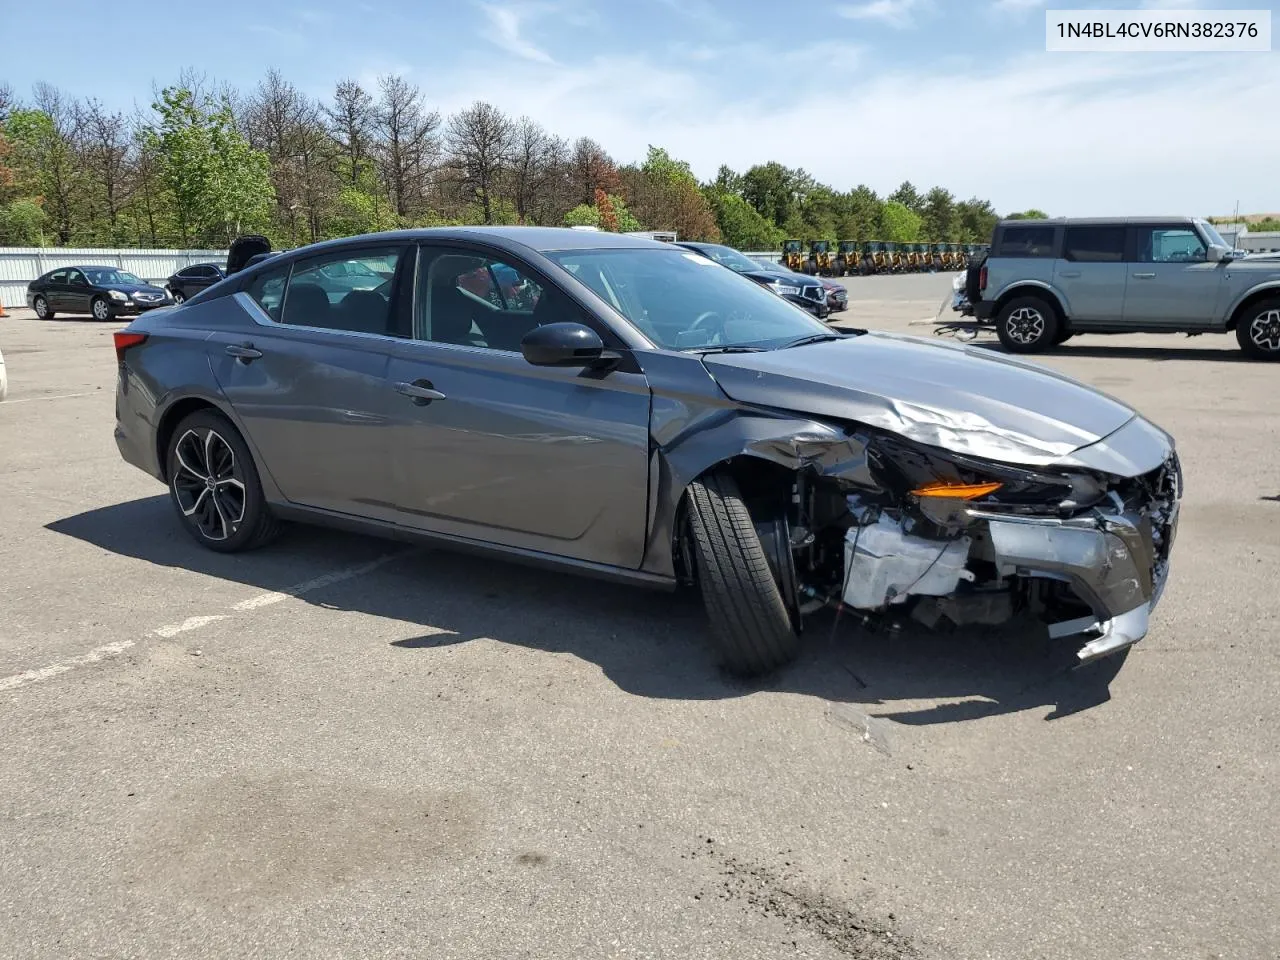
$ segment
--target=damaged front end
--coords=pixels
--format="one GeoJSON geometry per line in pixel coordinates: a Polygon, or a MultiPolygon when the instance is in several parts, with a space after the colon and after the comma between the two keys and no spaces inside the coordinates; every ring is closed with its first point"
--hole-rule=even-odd
{"type": "Polygon", "coordinates": [[[1083,663],[1118,652],[1142,639],[1166,581],[1182,491],[1182,474],[1173,446],[1143,450],[1144,464],[1130,476],[1074,465],[1024,467],[953,453],[880,431],[854,428],[839,436],[774,438],[755,444],[745,452],[795,469],[795,482],[785,520],[762,522],[758,528],[772,567],[800,615],[831,605],[873,619],[901,612],[926,625],[1000,624],[1026,612],[1049,624],[1050,637],[1090,635],[1076,656],[1083,663]]]}

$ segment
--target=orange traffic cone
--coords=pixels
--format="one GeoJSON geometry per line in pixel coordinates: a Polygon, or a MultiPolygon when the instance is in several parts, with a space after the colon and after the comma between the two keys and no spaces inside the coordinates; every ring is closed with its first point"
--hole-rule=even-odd
{"type": "Polygon", "coordinates": [[[5,310],[2,302],[0,302],[0,319],[8,316],[5,310]]]}

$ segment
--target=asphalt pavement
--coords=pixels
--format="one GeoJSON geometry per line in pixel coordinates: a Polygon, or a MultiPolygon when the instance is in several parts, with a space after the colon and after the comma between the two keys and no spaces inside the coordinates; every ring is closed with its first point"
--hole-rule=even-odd
{"type": "MultiPolygon", "coordinates": [[[[344,957],[505,958],[1162,958],[1273,960],[1280,955],[1280,610],[1280,421],[1275,414],[1276,366],[1243,361],[1231,337],[1084,336],[1039,359],[1132,403],[1176,435],[1188,486],[1169,584],[1148,636],[1126,659],[1068,672],[1071,648],[1022,631],[874,634],[846,622],[820,621],[799,663],[763,686],[728,681],[713,666],[697,601],[351,535],[297,527],[265,551],[227,558],[198,548],[178,527],[162,486],[121,461],[113,443],[114,324],[63,318],[43,324],[15,311],[0,327],[10,386],[0,420],[0,958],[344,957]]],[[[916,321],[938,313],[950,275],[851,279],[847,323],[932,335],[916,321]]]]}

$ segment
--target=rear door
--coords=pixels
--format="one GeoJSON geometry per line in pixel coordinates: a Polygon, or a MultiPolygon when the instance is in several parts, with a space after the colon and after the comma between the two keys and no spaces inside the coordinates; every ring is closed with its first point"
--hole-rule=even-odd
{"type": "Polygon", "coordinates": [[[1224,274],[1222,264],[1208,261],[1206,243],[1189,223],[1164,225],[1134,224],[1129,225],[1126,257],[1128,270],[1124,314],[1125,326],[1153,329],[1168,328],[1179,329],[1209,328],[1212,324],[1224,274]]]}
{"type": "Polygon", "coordinates": [[[51,311],[68,311],[68,296],[67,277],[69,269],[65,268],[54,271],[48,275],[43,293],[51,311]]]}
{"type": "Polygon", "coordinates": [[[1123,319],[1127,272],[1125,253],[1126,228],[1123,223],[1111,225],[1072,225],[1065,228],[1061,256],[1055,261],[1054,283],[1065,299],[1071,323],[1078,328],[1098,324],[1115,324],[1123,319]]]}
{"type": "Polygon", "coordinates": [[[407,316],[399,312],[400,267],[407,264],[404,244],[352,245],[263,271],[245,291],[235,295],[250,320],[241,330],[215,333],[209,340],[210,357],[218,382],[244,425],[266,468],[286,499],[300,505],[376,519],[393,519],[393,497],[387,463],[388,359],[401,330],[408,327],[407,316]],[[323,271],[350,260],[388,271],[392,278],[375,289],[346,290],[317,282],[323,271]]]}

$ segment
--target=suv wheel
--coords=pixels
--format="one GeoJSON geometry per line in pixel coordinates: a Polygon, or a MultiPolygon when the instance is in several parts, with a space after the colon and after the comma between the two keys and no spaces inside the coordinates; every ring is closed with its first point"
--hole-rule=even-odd
{"type": "Polygon", "coordinates": [[[1237,340],[1243,352],[1252,359],[1267,360],[1280,360],[1280,298],[1270,298],[1255,304],[1240,319],[1236,328],[1237,340]]]}
{"type": "Polygon", "coordinates": [[[1058,334],[1059,322],[1056,312],[1045,300],[1034,296],[1014,297],[1002,307],[996,318],[996,327],[999,340],[1006,351],[1013,353],[1029,353],[1042,351],[1055,343],[1058,334]]]}

